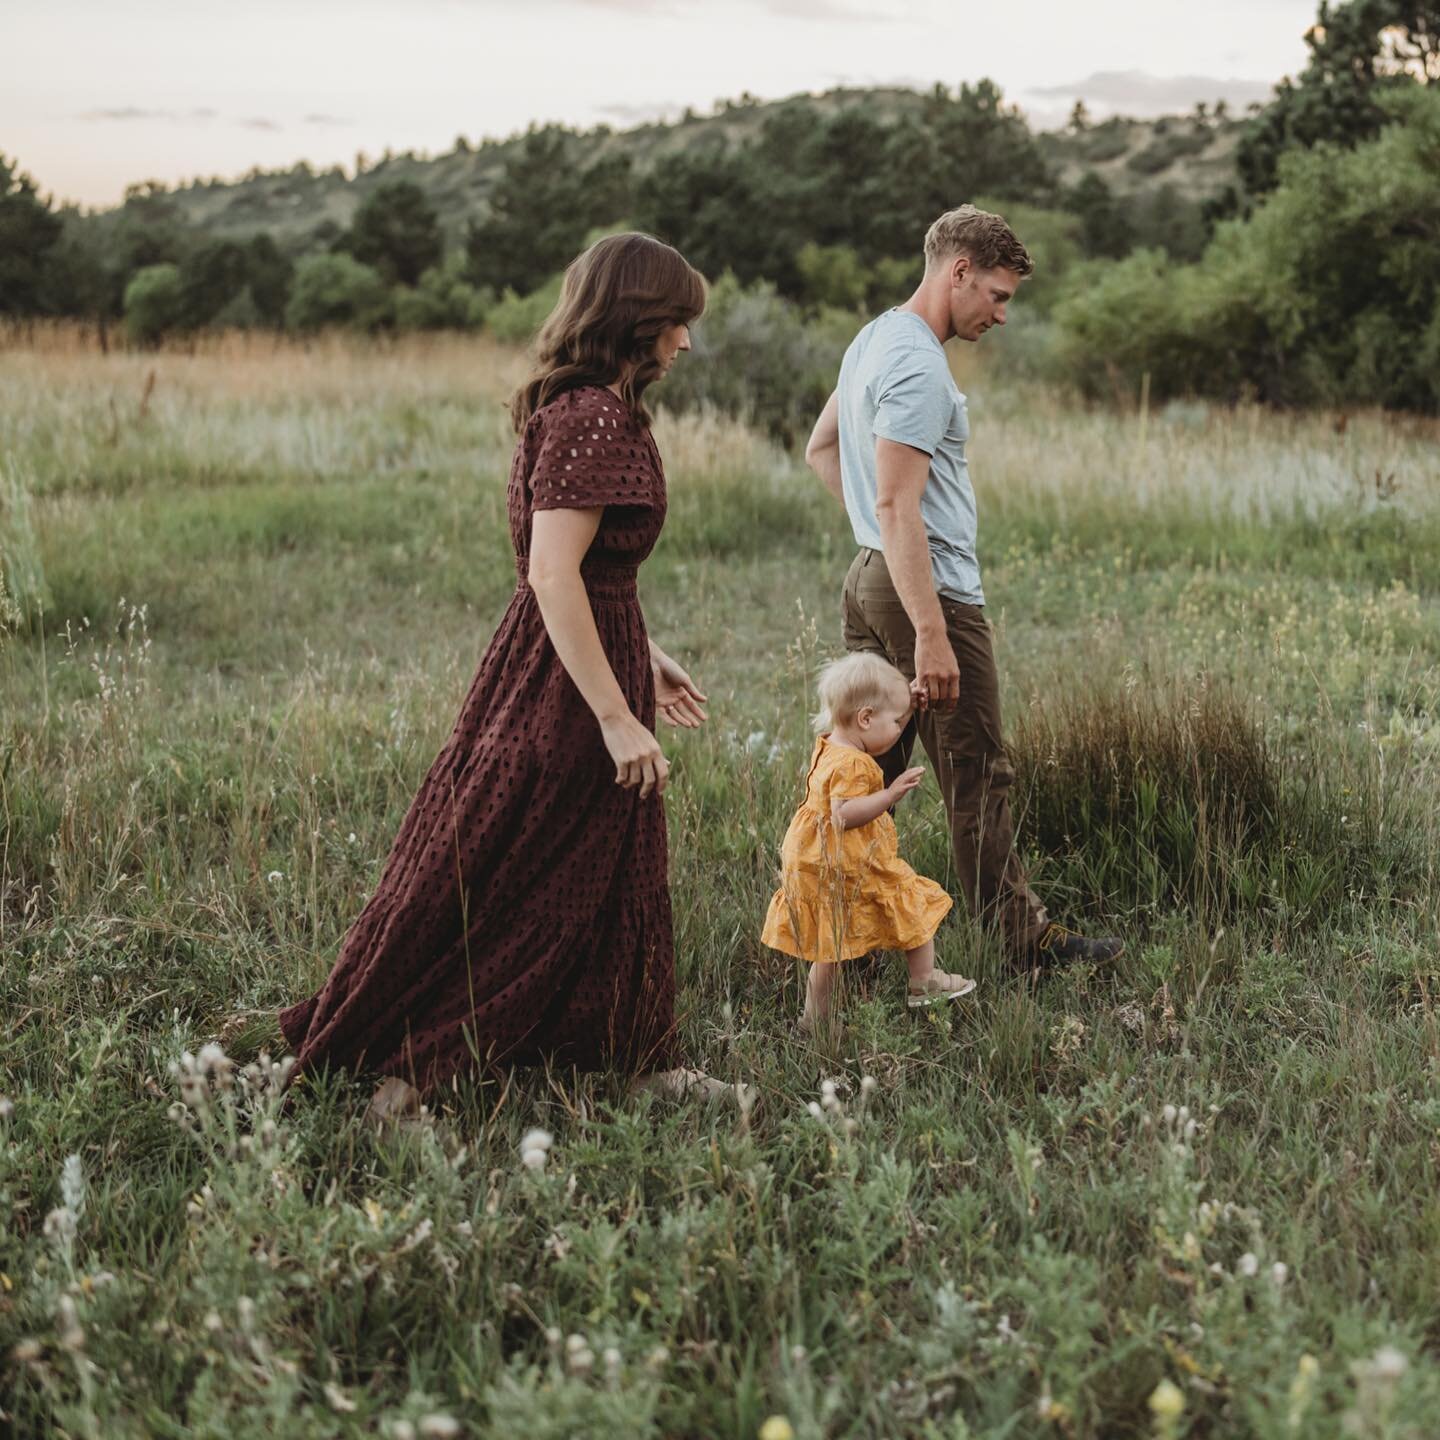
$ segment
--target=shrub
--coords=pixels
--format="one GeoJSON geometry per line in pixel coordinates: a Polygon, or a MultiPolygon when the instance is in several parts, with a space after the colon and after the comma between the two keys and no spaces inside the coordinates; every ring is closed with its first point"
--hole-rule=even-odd
{"type": "Polygon", "coordinates": [[[676,410],[706,406],[750,420],[783,443],[794,443],[806,437],[834,385],[842,356],[857,327],[853,314],[826,309],[807,321],[797,306],[779,296],[772,285],[762,282],[746,287],[728,273],[712,286],[708,308],[694,331],[694,354],[675,369],[665,383],[664,404],[676,410]]]}
{"type": "Polygon", "coordinates": [[[1094,265],[1056,309],[1056,363],[1062,376],[1089,393],[1101,393],[1117,378],[1132,387],[1149,371],[1155,397],[1188,392],[1229,399],[1246,390],[1276,404],[1365,404],[1433,411],[1440,399],[1433,361],[1440,294],[1440,253],[1428,238],[1440,223],[1440,94],[1418,87],[1384,98],[1394,121],[1373,140],[1349,152],[1323,146],[1283,157],[1279,186],[1251,217],[1222,223],[1197,265],[1174,265],[1157,251],[1140,251],[1113,265],[1094,265]]]}
{"type": "Polygon", "coordinates": [[[801,278],[803,298],[812,305],[856,309],[864,303],[869,287],[869,276],[858,254],[851,247],[840,245],[822,246],[810,241],[801,248],[795,262],[801,278]]]}
{"type": "Polygon", "coordinates": [[[297,265],[291,294],[285,311],[287,327],[301,331],[313,331],[329,326],[345,326],[373,331],[391,320],[390,296],[379,273],[344,253],[308,256],[297,265]]]}
{"type": "Polygon", "coordinates": [[[506,343],[529,344],[559,299],[561,276],[557,274],[538,289],[522,297],[508,287],[486,315],[486,325],[496,338],[506,343]]]}
{"type": "Polygon", "coordinates": [[[399,330],[476,330],[481,327],[494,303],[493,292],[471,285],[465,278],[465,261],[462,254],[454,253],[441,264],[426,270],[415,287],[397,287],[393,297],[395,321],[399,330]]]}
{"type": "Polygon", "coordinates": [[[132,340],[140,344],[154,345],[167,333],[180,325],[183,307],[181,278],[178,267],[170,262],[143,267],[135,274],[125,289],[123,305],[127,332],[132,340]]]}
{"type": "Polygon", "coordinates": [[[1378,836],[1343,825],[1336,798],[1316,788],[1305,756],[1283,762],[1250,707],[1235,695],[1204,683],[1072,696],[1023,713],[1012,740],[1025,836],[1055,860],[1060,870],[1051,886],[1079,906],[1159,912],[1183,904],[1217,920],[1260,905],[1291,921],[1331,912],[1344,898],[1348,885],[1370,883],[1387,862],[1378,836]]]}

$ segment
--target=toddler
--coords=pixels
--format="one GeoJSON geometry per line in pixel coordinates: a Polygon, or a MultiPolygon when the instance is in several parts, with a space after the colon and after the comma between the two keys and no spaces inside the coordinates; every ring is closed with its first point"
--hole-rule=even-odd
{"type": "Polygon", "coordinates": [[[889,810],[922,780],[923,768],[910,768],[887,787],[875,757],[894,747],[911,715],[912,695],[906,678],[879,655],[855,652],[824,667],[819,678],[820,713],[803,803],[790,824],[782,846],[782,885],[770,903],[761,939],[773,948],[811,963],[800,1029],[807,1032],[830,1014],[837,964],[879,948],[904,950],[909,970],[908,1005],[913,1008],[970,994],[976,982],[936,968],[933,936],[953,902],[942,887],[917,873],[898,856],[897,832],[889,810]]]}

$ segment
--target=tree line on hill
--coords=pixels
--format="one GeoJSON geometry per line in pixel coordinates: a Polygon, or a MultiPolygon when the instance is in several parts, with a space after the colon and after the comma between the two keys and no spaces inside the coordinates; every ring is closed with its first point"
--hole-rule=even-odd
{"type": "MultiPolygon", "coordinates": [[[[991,82],[937,89],[896,113],[852,103],[828,113],[804,103],[783,104],[738,143],[719,132],[694,145],[662,150],[645,166],[561,127],[534,128],[511,148],[481,214],[449,238],[423,187],[403,179],[375,184],[345,228],[325,221],[297,253],[263,232],[243,240],[212,238],[185,221],[174,196],[156,184],[132,187],[121,210],[97,217],[57,211],[15,164],[0,157],[0,316],[70,315],[123,326],[135,344],[214,327],[492,330],[505,339],[526,339],[553,301],[557,273],[597,230],[634,225],[672,242],[720,285],[703,333],[714,354],[741,353],[762,336],[789,356],[770,428],[789,435],[857,313],[895,301],[919,276],[919,241],[930,218],[965,199],[1005,211],[1039,262],[1004,344],[1014,363],[1100,394],[1135,388],[1147,374],[1152,394],[1250,395],[1274,403],[1375,403],[1435,412],[1440,396],[1440,4],[1401,0],[1326,1],[1308,38],[1309,62],[1244,128],[1237,153],[1238,183],[1204,205],[1163,189],[1138,197],[1117,193],[1093,169],[1060,186],[1039,140],[991,82]]],[[[1161,125],[1131,167],[1162,166],[1204,144],[1221,116],[1200,106],[1195,116],[1161,125]]],[[[1122,122],[1093,126],[1078,105],[1070,125],[1100,157],[1122,122]]],[[[722,404],[731,382],[716,373],[704,398],[722,404]]]]}

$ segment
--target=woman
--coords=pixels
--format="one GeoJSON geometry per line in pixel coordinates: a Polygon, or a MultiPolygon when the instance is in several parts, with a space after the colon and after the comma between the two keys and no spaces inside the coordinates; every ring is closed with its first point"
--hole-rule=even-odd
{"type": "Polygon", "coordinates": [[[509,475],[508,506],[518,588],[480,665],[454,730],[407,813],[377,890],[348,934],[331,975],[317,995],[281,1013],[280,1023],[302,1069],[319,1065],[364,1068],[387,1076],[370,1107],[375,1119],[417,1114],[420,1096],[462,1071],[547,1061],[589,1069],[615,1066],[668,1093],[730,1088],[676,1064],[673,951],[663,796],[669,767],[653,732],[656,706],[671,724],[692,727],[704,721],[703,696],[682,668],[648,639],[636,592],[636,571],[659,537],[666,509],[665,479],[642,396],[690,345],[688,326],[704,310],[704,281],[673,248],[634,232],[601,239],[568,267],[558,305],[540,332],[535,370],[511,400],[518,442],[509,475]]]}

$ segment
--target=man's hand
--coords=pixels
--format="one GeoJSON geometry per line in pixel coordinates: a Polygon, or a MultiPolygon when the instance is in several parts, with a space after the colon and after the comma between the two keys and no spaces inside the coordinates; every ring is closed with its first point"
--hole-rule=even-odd
{"type": "Polygon", "coordinates": [[[949,709],[959,698],[959,669],[953,648],[944,630],[935,632],[923,631],[917,633],[914,658],[916,677],[911,689],[919,709],[924,709],[931,705],[949,709]]]}

